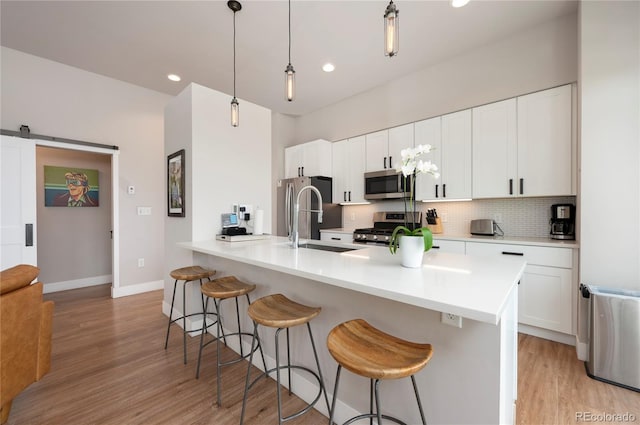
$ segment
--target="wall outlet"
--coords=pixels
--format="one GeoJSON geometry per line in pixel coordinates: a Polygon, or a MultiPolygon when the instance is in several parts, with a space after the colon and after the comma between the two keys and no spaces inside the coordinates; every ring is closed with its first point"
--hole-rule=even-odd
{"type": "Polygon", "coordinates": [[[143,258],[138,258],[138,267],[140,268],[144,267],[145,263],[145,259],[143,258]]]}
{"type": "Polygon", "coordinates": [[[351,221],[355,221],[356,220],[356,216],[355,213],[352,212],[350,215],[350,219],[351,221]]]}
{"type": "Polygon", "coordinates": [[[448,222],[448,213],[442,213],[441,218],[442,222],[444,223],[448,222]]]}
{"type": "Polygon", "coordinates": [[[503,221],[502,214],[500,213],[494,213],[493,216],[493,221],[499,224],[501,224],[503,221]]]}
{"type": "Polygon", "coordinates": [[[462,328],[462,320],[461,316],[442,312],[441,315],[441,321],[444,325],[445,324],[459,328],[462,328]]]}

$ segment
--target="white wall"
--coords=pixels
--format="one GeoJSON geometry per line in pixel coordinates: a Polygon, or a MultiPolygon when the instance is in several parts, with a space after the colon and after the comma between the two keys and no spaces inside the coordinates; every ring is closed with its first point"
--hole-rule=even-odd
{"type": "Polygon", "coordinates": [[[111,198],[111,155],[57,149],[42,147],[36,147],[36,184],[38,232],[37,236],[38,266],[40,270],[39,280],[44,283],[46,293],[51,288],[69,289],[75,285],[82,286],[91,283],[98,284],[111,283],[112,265],[112,251],[110,234],[112,205],[111,198]],[[86,208],[44,207],[44,167],[46,166],[72,167],[98,170],[98,182],[89,182],[99,186],[99,206],[86,208]]]}
{"type": "Polygon", "coordinates": [[[577,81],[577,16],[573,14],[525,31],[503,40],[480,48],[370,90],[318,111],[298,118],[296,124],[296,144],[319,138],[335,141],[495,101],[551,87],[577,81]]]}
{"type": "Polygon", "coordinates": [[[581,281],[585,283],[640,290],[640,69],[640,3],[636,1],[583,1],[581,5],[581,42],[580,79],[582,116],[581,125],[581,212],[581,281]]]}
{"type": "MultiPolygon", "coordinates": [[[[168,217],[165,228],[165,314],[170,306],[174,281],[168,276],[171,269],[193,265],[192,252],[178,247],[176,242],[211,240],[221,232],[221,214],[230,212],[234,203],[247,204],[264,209],[264,233],[271,233],[272,189],[276,185],[272,178],[271,111],[267,109],[240,99],[240,126],[233,128],[230,123],[230,96],[226,94],[192,83],[169,103],[165,112],[165,155],[185,148],[186,160],[185,181],[186,203],[186,217],[168,217]]],[[[199,304],[199,290],[189,287],[187,298],[187,310],[202,308],[199,304]]],[[[248,233],[252,231],[253,220],[246,224],[248,233]]],[[[181,293],[175,301],[181,306],[181,293]]]]}
{"type": "MultiPolygon", "coordinates": [[[[0,51],[1,61],[1,128],[18,131],[20,124],[29,125],[32,133],[120,146],[120,179],[118,188],[120,201],[120,285],[134,291],[135,285],[158,281],[163,279],[165,196],[166,178],[163,165],[165,161],[163,145],[163,113],[170,96],[3,47],[0,51]],[[136,206],[152,206],[152,216],[137,216],[136,206]],[[130,185],[136,186],[136,195],[126,195],[126,188],[130,185]],[[137,258],[145,258],[145,268],[137,268],[137,258]]],[[[58,266],[64,268],[66,263],[58,266]]]]}

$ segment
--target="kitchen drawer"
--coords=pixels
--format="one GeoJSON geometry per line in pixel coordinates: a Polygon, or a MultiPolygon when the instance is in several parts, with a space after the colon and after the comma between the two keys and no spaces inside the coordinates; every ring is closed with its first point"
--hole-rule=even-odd
{"type": "Polygon", "coordinates": [[[461,254],[465,254],[465,242],[461,241],[442,240],[434,239],[432,248],[440,252],[444,252],[461,254]]]}
{"type": "Polygon", "coordinates": [[[529,265],[539,265],[553,267],[572,268],[572,261],[573,253],[571,248],[560,248],[518,245],[487,243],[470,242],[466,242],[466,255],[522,255],[529,265]]]}
{"type": "Polygon", "coordinates": [[[330,232],[321,231],[321,240],[324,241],[342,242],[349,243],[353,242],[353,233],[330,232]]]}

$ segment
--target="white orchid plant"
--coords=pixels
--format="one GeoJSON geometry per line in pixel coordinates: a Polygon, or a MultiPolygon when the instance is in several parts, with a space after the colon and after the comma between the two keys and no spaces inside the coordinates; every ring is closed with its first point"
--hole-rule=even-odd
{"type": "Polygon", "coordinates": [[[389,248],[391,253],[395,254],[399,245],[400,236],[404,235],[411,236],[423,236],[424,242],[424,250],[427,251],[432,248],[433,239],[431,231],[426,227],[414,228],[414,222],[413,217],[415,210],[415,179],[416,175],[421,173],[433,175],[435,178],[439,178],[438,167],[429,160],[425,161],[417,158],[422,155],[431,152],[434,148],[430,145],[419,145],[413,148],[406,148],[401,151],[401,163],[397,166],[396,171],[403,174],[404,191],[409,193],[409,198],[404,198],[405,210],[405,225],[396,227],[392,234],[389,248]],[[406,217],[412,217],[409,222],[406,217]],[[411,222],[411,228],[408,227],[411,222]]]}

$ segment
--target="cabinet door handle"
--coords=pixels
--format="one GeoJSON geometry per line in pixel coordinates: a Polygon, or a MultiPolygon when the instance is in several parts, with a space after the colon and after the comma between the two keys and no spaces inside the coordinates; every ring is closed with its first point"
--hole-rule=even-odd
{"type": "Polygon", "coordinates": [[[300,177],[300,167],[297,167],[297,176],[300,177]]]}
{"type": "Polygon", "coordinates": [[[438,198],[438,186],[440,185],[436,184],[435,187],[435,198],[438,198]]]}
{"type": "Polygon", "coordinates": [[[387,157],[384,157],[383,161],[384,167],[385,170],[387,167],[386,163],[387,159],[387,157]]]}
{"type": "Polygon", "coordinates": [[[392,168],[392,156],[389,156],[389,168],[392,168]]]}
{"type": "Polygon", "coordinates": [[[434,245],[433,244],[432,249],[440,249],[440,246],[434,245]]]}
{"type": "Polygon", "coordinates": [[[348,201],[351,202],[351,191],[348,191],[348,201]]]}
{"type": "Polygon", "coordinates": [[[443,184],[443,190],[442,188],[443,194],[443,198],[446,198],[446,184],[443,184]]]}
{"type": "Polygon", "coordinates": [[[304,176],[304,167],[301,167],[301,176],[304,176]]]}
{"type": "Polygon", "coordinates": [[[346,202],[347,200],[347,194],[346,196],[347,192],[345,190],[343,193],[343,202],[346,202]]]}
{"type": "Polygon", "coordinates": [[[520,195],[524,194],[523,193],[523,180],[525,179],[521,178],[520,179],[520,195]]]}
{"type": "Polygon", "coordinates": [[[33,225],[34,224],[30,223],[29,224],[25,224],[25,246],[30,247],[34,246],[33,245],[33,225]]]}
{"type": "Polygon", "coordinates": [[[505,255],[522,256],[525,254],[523,253],[517,252],[503,251],[502,250],[502,254],[505,255]]]}
{"type": "Polygon", "coordinates": [[[331,240],[335,240],[338,241],[342,240],[341,238],[337,237],[331,237],[331,240]]]}
{"type": "Polygon", "coordinates": [[[509,195],[513,195],[513,179],[509,179],[509,195]]]}

